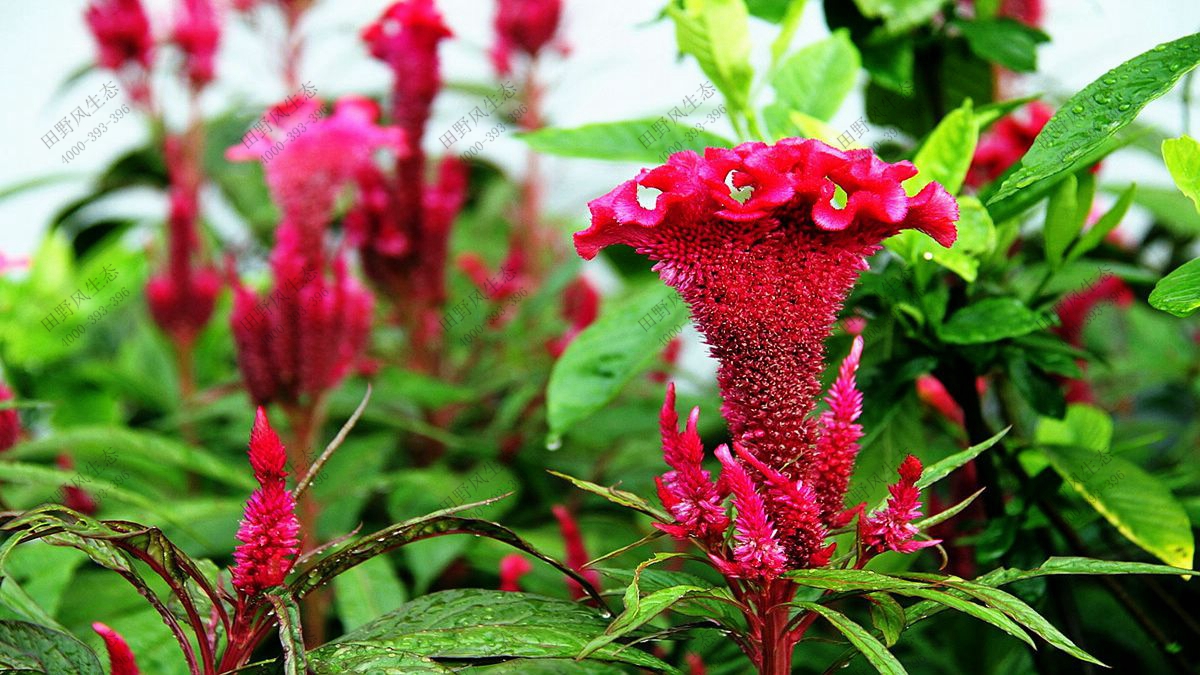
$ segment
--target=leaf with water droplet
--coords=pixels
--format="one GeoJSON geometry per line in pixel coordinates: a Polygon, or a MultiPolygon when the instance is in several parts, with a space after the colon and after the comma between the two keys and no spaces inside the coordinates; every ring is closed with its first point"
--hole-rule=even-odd
{"type": "Polygon", "coordinates": [[[1087,86],[1068,100],[1049,122],[1022,159],[1019,168],[985,200],[996,222],[1013,216],[1037,202],[1036,198],[1021,194],[1024,189],[1038,197],[1064,177],[1095,161],[1113,140],[1116,133],[1134,120],[1145,105],[1169,91],[1183,75],[1200,63],[1200,34],[1193,34],[1150,50],[1127,61],[1087,86]],[[1111,104],[1114,97],[1123,103],[1114,108],[1111,104]]]}

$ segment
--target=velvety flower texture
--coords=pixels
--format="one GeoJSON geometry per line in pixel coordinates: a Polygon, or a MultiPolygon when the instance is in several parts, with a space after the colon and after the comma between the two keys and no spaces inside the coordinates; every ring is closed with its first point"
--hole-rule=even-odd
{"type": "Polygon", "coordinates": [[[192,88],[197,90],[207,85],[214,78],[215,58],[221,35],[220,22],[212,0],[182,0],[179,6],[172,37],[184,56],[184,72],[192,88]]]}
{"type": "Polygon", "coordinates": [[[922,516],[917,483],[922,473],[922,465],[916,457],[908,455],[897,470],[901,481],[889,487],[890,496],[885,507],[859,520],[860,541],[869,554],[877,554],[888,550],[909,553],[941,543],[938,539],[919,541],[913,539],[918,531],[912,523],[922,516]]]}
{"type": "MultiPolygon", "coordinates": [[[[600,588],[600,578],[598,570],[584,568],[591,559],[587,553],[577,521],[568,509],[561,505],[554,505],[552,509],[553,514],[558,521],[566,552],[566,565],[583,576],[596,588],[600,588]]],[[[582,599],[586,594],[581,586],[575,579],[567,578],[566,582],[573,599],[582,599]]]]}
{"type": "MultiPolygon", "coordinates": [[[[15,408],[0,409],[0,452],[8,450],[16,444],[20,436],[21,430],[19,415],[15,408]]],[[[0,403],[4,403],[15,399],[13,392],[4,384],[0,382],[0,403]]]]}
{"type": "MultiPolygon", "coordinates": [[[[703,157],[689,151],[674,154],[666,165],[646,171],[590,204],[594,221],[588,230],[575,234],[576,249],[587,259],[610,244],[627,244],[656,261],[655,270],[691,305],[693,320],[719,362],[718,381],[724,401],[722,411],[733,437],[733,451],[719,450],[723,483],[735,495],[735,568],[726,572],[768,579],[780,569],[823,565],[833,551],[824,544],[826,529],[848,521],[842,502],[862,431],[855,422],[862,404],[853,380],[863,345],[858,337],[828,397],[829,412],[814,418],[824,364],[824,342],[867,256],[878,250],[883,239],[906,229],[918,229],[948,247],[955,239],[956,202],[940,185],[932,182],[911,198],[900,184],[917,173],[911,163],[886,164],[866,150],[841,152],[815,140],[786,139],[776,144],[746,143],[730,150],[708,149],[703,157]],[[846,199],[834,202],[839,187],[846,199]]],[[[686,492],[670,489],[676,481],[666,480],[665,502],[683,502],[686,492]]]]}
{"type": "Polygon", "coordinates": [[[511,72],[511,59],[513,52],[521,52],[533,58],[555,37],[562,12],[562,0],[498,0],[494,23],[496,41],[491,51],[492,61],[497,71],[504,76],[511,72]]]}
{"type": "Polygon", "coordinates": [[[249,442],[249,459],[260,487],[250,495],[237,536],[242,543],[234,551],[235,566],[232,571],[233,586],[245,596],[249,597],[281,584],[294,563],[294,559],[299,550],[299,525],[295,512],[295,500],[286,487],[286,451],[277,434],[271,427],[263,409],[258,407],[249,442]]]}
{"type": "Polygon", "coordinates": [[[85,20],[96,41],[99,51],[97,60],[100,66],[116,71],[128,64],[133,64],[142,69],[150,69],[154,42],[149,22],[140,0],[92,0],[85,11],[85,20]]]}
{"type": "Polygon", "coordinates": [[[133,654],[123,637],[116,631],[104,624],[99,622],[92,623],[92,628],[103,640],[110,659],[110,675],[141,675],[133,654]]]}

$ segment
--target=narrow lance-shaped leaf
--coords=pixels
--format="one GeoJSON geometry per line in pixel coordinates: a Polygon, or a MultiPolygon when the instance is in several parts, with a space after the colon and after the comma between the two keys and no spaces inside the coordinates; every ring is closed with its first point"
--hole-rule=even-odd
{"type": "Polygon", "coordinates": [[[853,646],[857,648],[877,671],[885,675],[905,675],[907,672],[897,659],[874,637],[865,629],[841,613],[819,604],[811,602],[795,602],[796,606],[819,614],[828,621],[848,639],[853,646]]]}

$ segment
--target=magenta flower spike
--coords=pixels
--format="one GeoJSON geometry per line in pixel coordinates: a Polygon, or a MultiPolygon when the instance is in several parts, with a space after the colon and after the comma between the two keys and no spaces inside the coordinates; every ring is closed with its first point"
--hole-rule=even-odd
{"type": "Polygon", "coordinates": [[[877,554],[887,550],[909,553],[942,543],[935,539],[920,541],[913,539],[919,531],[911,524],[922,516],[919,491],[915,484],[920,478],[923,469],[921,463],[916,457],[908,455],[897,470],[901,480],[889,488],[890,496],[885,507],[859,520],[860,539],[868,554],[877,554]]]}
{"type": "Polygon", "coordinates": [[[494,21],[496,41],[491,51],[492,63],[499,74],[506,75],[512,71],[511,59],[514,52],[519,52],[533,58],[555,37],[562,14],[562,0],[499,0],[494,21]]]}
{"type": "Polygon", "coordinates": [[[133,653],[123,637],[115,630],[100,622],[92,623],[92,628],[103,640],[109,656],[110,666],[110,675],[141,675],[138,667],[133,653]]]}
{"type": "Polygon", "coordinates": [[[184,55],[184,72],[193,90],[200,90],[213,80],[215,69],[215,59],[221,36],[220,20],[212,0],[181,0],[173,29],[172,39],[184,55]]]}
{"type": "Polygon", "coordinates": [[[249,442],[249,459],[259,486],[249,497],[237,536],[242,543],[234,551],[235,566],[232,571],[233,586],[246,598],[252,597],[265,590],[281,585],[292,566],[300,545],[298,537],[299,525],[295,512],[295,500],[286,487],[286,452],[277,434],[271,427],[264,410],[259,406],[249,442]]]}

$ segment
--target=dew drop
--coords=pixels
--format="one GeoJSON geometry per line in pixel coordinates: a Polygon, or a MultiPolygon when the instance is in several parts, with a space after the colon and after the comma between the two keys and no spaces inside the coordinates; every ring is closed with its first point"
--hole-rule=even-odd
{"type": "Polygon", "coordinates": [[[1072,108],[1072,112],[1079,114],[1083,113],[1085,109],[1083,105],[1077,104],[1072,108]]]}
{"type": "Polygon", "coordinates": [[[556,434],[551,434],[547,436],[545,448],[549,451],[556,451],[562,448],[562,439],[560,435],[556,434]]]}

